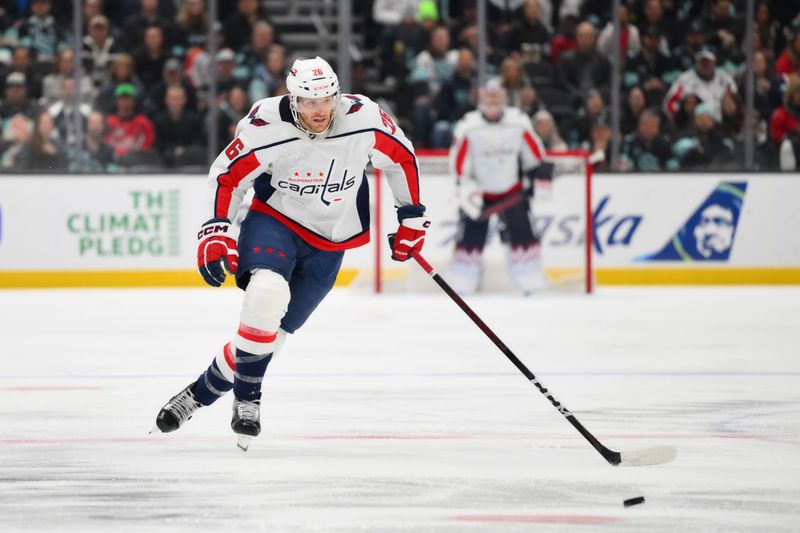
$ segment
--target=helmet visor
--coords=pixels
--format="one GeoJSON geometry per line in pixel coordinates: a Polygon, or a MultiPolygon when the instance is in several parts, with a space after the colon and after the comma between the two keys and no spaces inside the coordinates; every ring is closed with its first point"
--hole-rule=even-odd
{"type": "Polygon", "coordinates": [[[333,111],[335,97],[331,96],[317,98],[297,97],[296,100],[297,111],[302,114],[313,113],[329,113],[333,111]]]}

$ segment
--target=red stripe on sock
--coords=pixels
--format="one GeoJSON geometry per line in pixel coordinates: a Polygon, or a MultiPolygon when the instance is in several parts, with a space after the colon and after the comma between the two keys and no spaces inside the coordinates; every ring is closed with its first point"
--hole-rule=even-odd
{"type": "Polygon", "coordinates": [[[224,356],[225,360],[231,370],[235,370],[235,356],[232,349],[232,343],[228,342],[223,348],[224,356]]]}
{"type": "Polygon", "coordinates": [[[238,335],[243,338],[250,341],[260,343],[270,343],[275,341],[277,333],[263,330],[242,324],[240,324],[238,331],[238,335]]]}

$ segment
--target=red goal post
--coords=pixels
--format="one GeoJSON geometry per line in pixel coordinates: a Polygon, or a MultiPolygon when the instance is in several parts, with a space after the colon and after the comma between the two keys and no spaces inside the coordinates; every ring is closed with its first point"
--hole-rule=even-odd
{"type": "MultiPolygon", "coordinates": [[[[565,150],[561,151],[547,151],[546,160],[555,164],[553,190],[559,189],[555,185],[555,181],[570,175],[576,182],[570,187],[573,191],[578,189],[583,193],[581,201],[577,201],[573,207],[581,212],[583,221],[580,260],[580,290],[588,294],[592,293],[594,283],[592,254],[593,247],[592,185],[593,171],[589,152],[585,150],[565,150]]],[[[384,180],[379,170],[375,169],[374,173],[372,199],[372,226],[374,255],[373,290],[377,293],[384,292],[387,269],[385,263],[390,262],[385,233],[394,231],[395,227],[381,227],[392,223],[386,216],[385,210],[390,209],[391,193],[386,193],[384,180]]],[[[448,150],[437,150],[421,149],[416,151],[420,168],[423,203],[426,203],[426,179],[432,175],[449,178],[454,183],[454,179],[448,167],[448,150]]],[[[439,205],[428,205],[429,211],[443,208],[439,205]]],[[[546,246],[542,255],[547,258],[546,246]]],[[[448,210],[456,210],[452,206],[448,206],[448,210]]],[[[443,270],[445,265],[437,265],[443,270]]],[[[534,216],[538,215],[534,209],[534,216]]]]}

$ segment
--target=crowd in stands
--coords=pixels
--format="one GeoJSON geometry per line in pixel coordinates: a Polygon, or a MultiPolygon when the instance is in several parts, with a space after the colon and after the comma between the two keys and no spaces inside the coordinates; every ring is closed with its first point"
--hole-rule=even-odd
{"type": "MultiPolygon", "coordinates": [[[[0,0],[0,172],[61,169],[103,172],[134,168],[201,168],[207,164],[208,110],[213,105],[220,109],[216,136],[218,148],[228,144],[236,124],[258,98],[286,94],[285,76],[293,55],[282,44],[275,28],[262,0],[218,0],[218,14],[208,14],[206,0],[81,0],[83,36],[74,39],[71,2],[52,0],[0,0]],[[210,26],[217,37],[218,52],[212,59],[205,50],[210,26]],[[209,102],[209,71],[217,81],[218,102],[209,102]],[[73,76],[76,60],[82,67],[82,79],[73,76]]],[[[497,78],[507,91],[508,103],[525,110],[548,149],[583,148],[608,154],[600,169],[608,168],[612,135],[609,106],[614,49],[612,16],[619,19],[622,30],[619,42],[622,87],[621,168],[627,171],[649,171],[744,168],[746,46],[744,0],[623,0],[618,13],[611,13],[611,2],[592,0],[487,0],[489,22],[486,51],[488,75],[497,78]]],[[[355,11],[368,19],[366,26],[370,62],[386,90],[381,101],[395,114],[418,148],[449,148],[455,121],[476,107],[478,32],[476,0],[354,0],[355,11]]],[[[755,139],[757,168],[794,170],[800,167],[800,0],[757,0],[755,19],[755,139]]],[[[364,63],[354,65],[354,90],[359,90],[364,63]]]]}

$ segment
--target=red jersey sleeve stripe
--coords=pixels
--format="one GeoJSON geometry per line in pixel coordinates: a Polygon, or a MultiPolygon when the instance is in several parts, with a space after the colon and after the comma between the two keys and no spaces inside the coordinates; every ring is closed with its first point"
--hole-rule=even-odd
{"type": "Polygon", "coordinates": [[[394,162],[400,165],[405,175],[411,199],[412,204],[420,204],[419,191],[419,178],[416,161],[416,158],[412,152],[399,141],[393,137],[376,129],[374,133],[375,137],[374,148],[388,157],[394,162]]]}
{"type": "Polygon", "coordinates": [[[543,155],[541,150],[539,146],[529,131],[525,131],[523,136],[527,144],[534,155],[539,161],[543,161],[543,155]]]}
{"type": "Polygon", "coordinates": [[[669,114],[674,117],[677,113],[683,91],[683,87],[679,86],[673,95],[669,99],[666,105],[666,109],[669,114]]]}
{"type": "Polygon", "coordinates": [[[463,173],[464,166],[464,162],[466,158],[468,147],[468,138],[464,137],[458,150],[456,160],[456,174],[460,177],[463,173]]]}
{"type": "Polygon", "coordinates": [[[225,173],[221,174],[217,179],[218,184],[217,188],[215,201],[214,216],[218,218],[228,218],[228,211],[230,207],[233,191],[245,177],[258,168],[260,164],[254,151],[247,155],[234,161],[225,173]]]}

